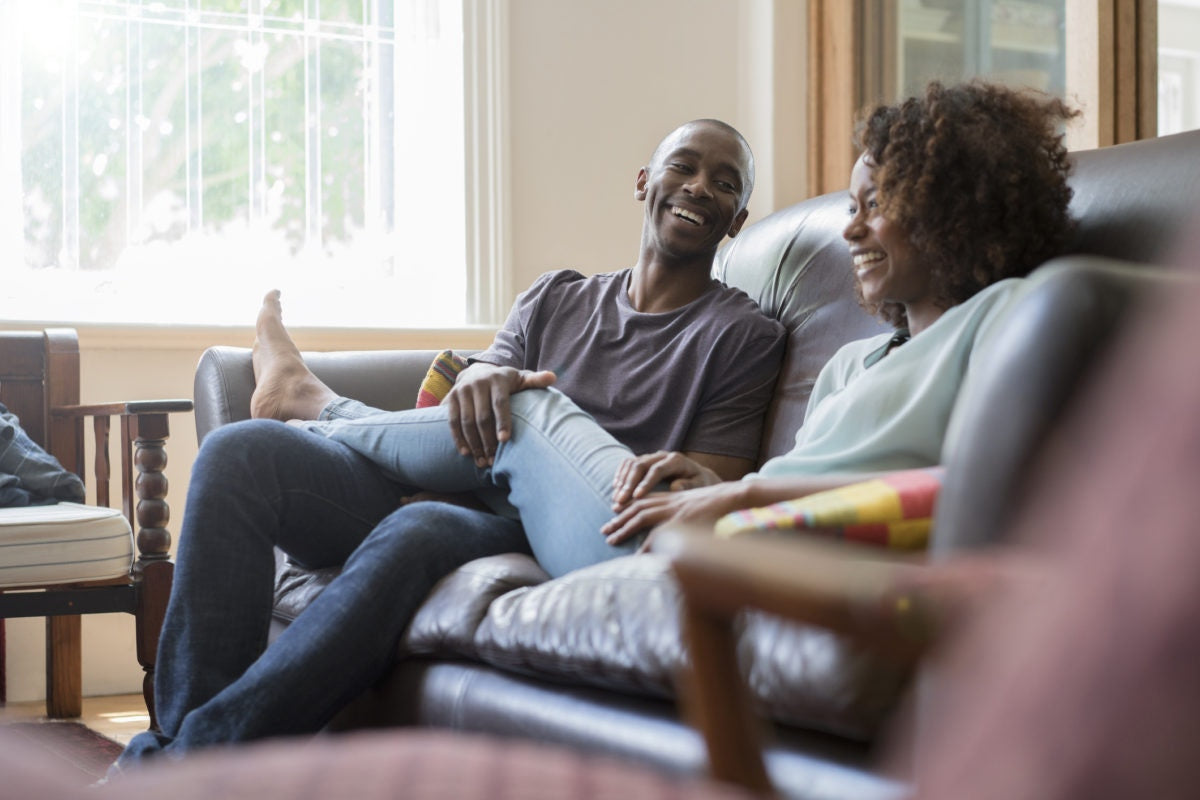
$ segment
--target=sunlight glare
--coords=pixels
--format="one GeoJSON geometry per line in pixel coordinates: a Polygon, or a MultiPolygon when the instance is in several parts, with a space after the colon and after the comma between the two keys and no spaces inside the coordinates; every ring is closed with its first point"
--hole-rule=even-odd
{"type": "Polygon", "coordinates": [[[18,0],[4,0],[16,3],[18,28],[21,32],[21,40],[29,55],[38,59],[56,60],[64,54],[74,32],[77,0],[39,0],[35,2],[22,2],[18,0]]]}

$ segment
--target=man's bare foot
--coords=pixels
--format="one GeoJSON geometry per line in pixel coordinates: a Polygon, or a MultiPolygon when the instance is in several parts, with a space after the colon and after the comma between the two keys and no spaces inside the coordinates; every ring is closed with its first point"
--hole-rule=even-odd
{"type": "Polygon", "coordinates": [[[314,420],[336,394],[313,374],[305,364],[298,349],[283,324],[279,290],[272,290],[265,296],[256,324],[256,336],[252,352],[252,361],[256,384],[250,403],[251,417],[284,420],[299,419],[314,420]]]}

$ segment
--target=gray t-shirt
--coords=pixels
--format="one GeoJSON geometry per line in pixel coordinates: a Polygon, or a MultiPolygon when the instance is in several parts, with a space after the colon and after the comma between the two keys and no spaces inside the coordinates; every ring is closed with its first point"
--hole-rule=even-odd
{"type": "Polygon", "coordinates": [[[520,296],[490,348],[471,360],[522,369],[554,371],[559,376],[555,385],[617,439],[639,454],[664,449],[756,459],[764,417],[784,354],[786,332],[780,323],[765,316],[748,295],[714,280],[710,289],[690,304],[666,313],[641,313],[631,306],[627,293],[630,269],[588,277],[570,269],[545,273],[520,296]]]}

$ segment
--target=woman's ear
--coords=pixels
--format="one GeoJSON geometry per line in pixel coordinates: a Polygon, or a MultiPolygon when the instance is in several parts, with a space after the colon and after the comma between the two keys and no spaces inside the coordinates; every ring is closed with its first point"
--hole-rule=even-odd
{"type": "Polygon", "coordinates": [[[635,191],[634,195],[636,200],[640,202],[645,200],[647,192],[646,187],[649,178],[648,167],[643,167],[639,170],[635,184],[635,191]]]}

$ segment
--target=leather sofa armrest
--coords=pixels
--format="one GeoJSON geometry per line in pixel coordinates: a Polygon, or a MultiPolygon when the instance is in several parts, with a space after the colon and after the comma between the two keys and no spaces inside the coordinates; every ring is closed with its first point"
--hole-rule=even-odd
{"type": "MultiPolygon", "coordinates": [[[[384,410],[399,410],[413,407],[421,383],[438,350],[384,350],[367,351],[304,352],[304,359],[312,371],[338,394],[359,400],[370,406],[384,410]]],[[[250,348],[219,346],[204,351],[197,367],[194,380],[195,418],[198,441],[202,441],[210,431],[221,425],[250,418],[249,401],[255,387],[250,348]]],[[[475,351],[455,351],[465,355],[475,351]]]]}

